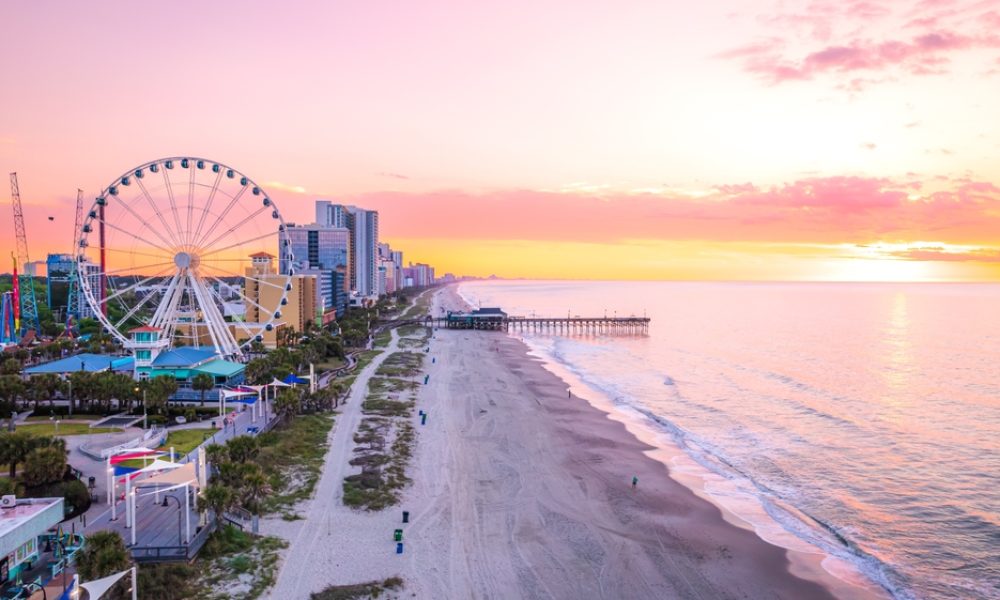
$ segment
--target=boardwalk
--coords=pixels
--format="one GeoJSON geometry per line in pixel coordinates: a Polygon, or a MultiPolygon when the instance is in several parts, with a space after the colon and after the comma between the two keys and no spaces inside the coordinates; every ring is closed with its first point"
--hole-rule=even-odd
{"type": "MultiPolygon", "coordinates": [[[[184,490],[172,490],[157,497],[147,496],[137,500],[137,516],[136,545],[131,547],[133,557],[140,561],[187,560],[195,555],[211,531],[205,513],[199,513],[193,492],[189,502],[190,509],[186,520],[184,513],[184,490]],[[163,505],[165,495],[173,497],[163,505]],[[190,529],[190,543],[184,543],[190,529]]],[[[255,422],[249,409],[239,412],[233,424],[217,431],[205,443],[223,443],[239,435],[254,435],[265,428],[265,423],[274,418],[272,408],[267,405],[264,416],[258,416],[255,422]]],[[[116,530],[128,544],[131,540],[131,530],[125,526],[125,501],[120,499],[125,489],[119,486],[119,498],[116,503],[117,519],[113,520],[110,508],[88,522],[85,534],[103,530],[116,530]]],[[[179,461],[188,462],[195,460],[197,448],[179,461]]]]}

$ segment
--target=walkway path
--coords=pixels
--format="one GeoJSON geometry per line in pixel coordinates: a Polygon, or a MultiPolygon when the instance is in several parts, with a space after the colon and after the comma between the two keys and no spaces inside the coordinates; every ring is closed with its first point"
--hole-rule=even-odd
{"type": "Polygon", "coordinates": [[[345,476],[359,470],[347,464],[354,446],[353,438],[362,418],[361,406],[365,398],[369,380],[387,356],[397,350],[399,337],[396,330],[392,330],[392,338],[386,349],[359,373],[346,402],[338,415],[331,435],[322,474],[313,499],[307,502],[302,520],[289,522],[278,519],[269,519],[262,523],[262,533],[279,535],[291,542],[283,556],[283,561],[274,587],[269,594],[271,599],[307,598],[311,592],[319,591],[330,578],[318,565],[326,563],[320,558],[347,552],[353,554],[359,548],[351,548],[349,540],[340,539],[339,533],[343,530],[342,524],[345,519],[362,518],[366,516],[344,506],[341,501],[343,493],[342,483],[345,476]]]}

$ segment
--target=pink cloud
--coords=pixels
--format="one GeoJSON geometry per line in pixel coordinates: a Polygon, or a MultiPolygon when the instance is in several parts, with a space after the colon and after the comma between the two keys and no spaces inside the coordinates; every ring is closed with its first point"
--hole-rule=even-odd
{"type": "Polygon", "coordinates": [[[951,252],[941,247],[930,247],[889,253],[893,256],[907,260],[922,261],[974,262],[988,262],[993,263],[1000,262],[1000,251],[989,249],[978,249],[968,252],[951,252]]]}
{"type": "Polygon", "coordinates": [[[985,245],[996,244],[996,231],[1000,230],[1000,189],[990,183],[966,181],[934,184],[935,193],[926,193],[914,200],[910,196],[923,185],[919,182],[857,177],[813,177],[762,189],[748,183],[718,186],[711,195],[694,199],[689,196],[564,193],[512,190],[475,194],[459,191],[443,191],[427,194],[387,192],[365,194],[343,199],[380,210],[384,215],[382,236],[390,240],[394,237],[545,240],[607,243],[630,239],[695,240],[817,243],[866,243],[876,240],[915,241],[931,239],[950,244],[985,245]]]}
{"type": "MultiPolygon", "coordinates": [[[[745,54],[744,69],[774,84],[797,80],[806,80],[827,72],[848,73],[859,71],[881,71],[895,67],[915,75],[944,74],[950,61],[946,54],[977,48],[1000,48],[1000,37],[970,37],[946,31],[917,36],[908,41],[891,40],[875,43],[854,40],[848,45],[829,46],[810,53],[800,60],[788,59],[775,52],[760,51],[754,54],[745,54]]],[[[854,89],[861,89],[863,83],[872,83],[873,81],[855,80],[854,89]]]]}
{"type": "MultiPolygon", "coordinates": [[[[740,61],[744,69],[769,84],[809,80],[825,74],[834,76],[862,72],[876,73],[894,70],[911,75],[937,75],[947,73],[953,56],[977,50],[1000,47],[1000,37],[995,32],[1000,25],[1000,13],[989,9],[1000,4],[997,0],[981,0],[973,3],[959,4],[949,1],[921,2],[907,12],[895,11],[892,3],[875,3],[863,1],[839,3],[812,2],[803,9],[758,17],[767,27],[783,30],[784,38],[795,39],[807,47],[819,45],[797,57],[786,50],[790,46],[771,42],[746,45],[717,56],[740,61]],[[874,28],[874,23],[889,22],[894,18],[899,22],[895,29],[917,29],[912,37],[879,39],[886,27],[874,28]]],[[[887,80],[853,77],[838,88],[857,93],[872,84],[887,80]]]]}

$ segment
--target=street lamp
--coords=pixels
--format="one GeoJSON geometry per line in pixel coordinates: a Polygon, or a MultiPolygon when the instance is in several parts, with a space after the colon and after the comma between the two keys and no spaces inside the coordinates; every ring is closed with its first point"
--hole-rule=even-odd
{"type": "Polygon", "coordinates": [[[184,542],[182,534],[182,510],[181,506],[180,499],[170,495],[165,494],[161,506],[164,507],[169,507],[168,499],[173,499],[177,502],[178,508],[178,544],[183,546],[184,542]]]}
{"type": "MultiPolygon", "coordinates": [[[[146,389],[144,388],[142,389],[143,399],[143,429],[147,429],[147,422],[146,399],[146,389]]],[[[138,386],[133,389],[137,393],[141,390],[138,386]]]]}

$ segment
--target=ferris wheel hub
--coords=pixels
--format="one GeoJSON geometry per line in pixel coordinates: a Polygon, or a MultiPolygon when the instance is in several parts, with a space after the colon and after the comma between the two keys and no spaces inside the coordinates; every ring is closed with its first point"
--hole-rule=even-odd
{"type": "Polygon", "coordinates": [[[194,253],[182,251],[174,255],[174,264],[180,269],[190,269],[197,268],[199,261],[198,256],[194,253]]]}

